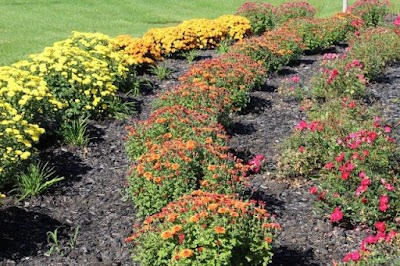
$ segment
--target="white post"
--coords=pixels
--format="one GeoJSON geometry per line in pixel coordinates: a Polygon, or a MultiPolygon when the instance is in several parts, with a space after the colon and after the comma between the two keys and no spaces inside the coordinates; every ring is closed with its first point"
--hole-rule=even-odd
{"type": "Polygon", "coordinates": [[[343,12],[344,14],[347,10],[348,4],[348,0],[343,0],[343,12]]]}

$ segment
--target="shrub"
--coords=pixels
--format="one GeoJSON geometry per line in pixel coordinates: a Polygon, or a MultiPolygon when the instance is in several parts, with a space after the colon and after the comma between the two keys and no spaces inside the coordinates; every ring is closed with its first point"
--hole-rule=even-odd
{"type": "Polygon", "coordinates": [[[161,51],[160,47],[156,46],[154,42],[148,39],[142,38],[134,38],[128,35],[119,35],[114,40],[115,46],[120,50],[121,50],[128,55],[127,63],[130,65],[154,65],[157,61],[161,61],[162,59],[161,51]]]}
{"type": "Polygon", "coordinates": [[[293,2],[283,3],[279,6],[276,8],[275,13],[277,20],[277,24],[281,24],[291,19],[306,18],[312,18],[316,14],[316,10],[313,6],[308,3],[303,1],[298,1],[300,2],[293,2]]]}
{"type": "Polygon", "coordinates": [[[265,32],[274,28],[275,26],[275,9],[272,4],[257,2],[246,2],[236,10],[236,15],[242,16],[248,18],[251,23],[251,27],[253,34],[259,35],[265,32]]]}
{"type": "Polygon", "coordinates": [[[391,29],[380,27],[375,28],[369,28],[360,32],[358,35],[353,35],[349,39],[349,43],[350,51],[348,52],[348,56],[354,59],[358,59],[363,63],[367,78],[373,79],[380,75],[385,67],[397,61],[400,57],[400,46],[397,44],[400,43],[400,35],[395,34],[391,29]]]}
{"type": "Polygon", "coordinates": [[[257,207],[254,203],[238,200],[234,196],[217,194],[200,191],[195,191],[190,195],[184,196],[164,207],[161,212],[146,218],[142,226],[138,225],[136,231],[126,240],[133,243],[133,247],[135,254],[134,259],[144,265],[266,265],[272,260],[271,243],[274,237],[274,231],[280,226],[269,221],[267,210],[257,207]]]}
{"type": "Polygon", "coordinates": [[[292,135],[284,141],[281,147],[281,154],[278,160],[278,168],[283,175],[292,176],[300,175],[303,176],[315,176],[324,165],[328,161],[341,150],[338,140],[353,132],[362,128],[366,121],[370,120],[372,116],[366,106],[353,100],[347,98],[343,98],[339,100],[332,99],[328,102],[322,105],[314,104],[308,114],[310,121],[301,120],[296,126],[292,135]]]}
{"type": "Polygon", "coordinates": [[[358,0],[352,5],[350,5],[347,11],[357,16],[361,17],[364,21],[367,27],[374,27],[379,25],[383,23],[384,17],[390,12],[389,8],[390,2],[387,0],[358,0]]]}
{"type": "Polygon", "coordinates": [[[346,35],[351,28],[348,21],[344,19],[335,17],[331,18],[321,18],[315,19],[307,18],[290,20],[283,24],[283,26],[295,32],[303,39],[303,43],[306,49],[312,51],[320,50],[329,48],[333,45],[345,40],[346,35]]]}
{"type": "Polygon", "coordinates": [[[322,172],[320,183],[320,191],[324,196],[319,198],[318,205],[324,208],[333,210],[336,207],[341,207],[343,214],[343,218],[348,218],[352,223],[372,225],[376,222],[391,220],[398,216],[399,197],[397,180],[397,176],[399,169],[395,159],[397,146],[389,135],[390,127],[380,125],[376,118],[371,129],[367,128],[363,128],[338,139],[338,150],[335,156],[325,162],[324,170],[322,172]]]}
{"type": "Polygon", "coordinates": [[[261,36],[242,40],[233,45],[231,51],[241,53],[250,57],[257,62],[262,62],[265,68],[269,71],[276,71],[281,69],[285,65],[289,63],[290,61],[298,59],[302,53],[302,41],[300,37],[293,32],[285,28],[279,28],[266,33],[261,36]]]}
{"type": "Polygon", "coordinates": [[[242,108],[246,106],[249,101],[249,91],[254,88],[260,85],[263,78],[266,72],[260,63],[245,55],[237,53],[227,53],[217,58],[204,60],[195,65],[191,66],[188,72],[187,72],[179,79],[185,83],[201,81],[205,82],[209,85],[226,88],[231,95],[231,99],[235,108],[240,110],[242,108]]]}
{"type": "Polygon", "coordinates": [[[139,215],[147,215],[156,213],[169,202],[177,199],[184,194],[188,194],[197,188],[202,187],[206,190],[222,193],[236,193],[242,190],[246,184],[246,180],[243,175],[247,168],[235,159],[229,160],[228,148],[211,142],[207,143],[199,143],[193,140],[184,141],[179,139],[173,139],[159,144],[148,143],[148,151],[137,159],[136,164],[131,170],[128,179],[134,203],[139,209],[139,215]]]}
{"type": "Polygon", "coordinates": [[[46,82],[55,98],[66,106],[63,116],[66,119],[77,117],[94,116],[98,116],[103,113],[107,113],[107,109],[110,103],[113,99],[117,88],[114,83],[118,74],[110,72],[109,67],[107,62],[94,57],[88,52],[76,47],[72,47],[57,45],[53,47],[47,47],[41,54],[31,55],[31,61],[21,61],[14,66],[29,71],[34,75],[42,77],[46,82]]]}
{"type": "Polygon", "coordinates": [[[145,121],[140,121],[128,127],[127,149],[130,156],[135,159],[145,153],[146,149],[146,143],[154,143],[159,144],[168,140],[180,138],[185,141],[190,140],[195,140],[200,143],[209,142],[216,142],[220,144],[226,144],[226,134],[221,125],[218,125],[216,119],[218,114],[213,109],[199,107],[194,110],[189,109],[179,105],[164,107],[154,111],[145,121]]]}
{"type": "Polygon", "coordinates": [[[364,66],[359,60],[346,57],[346,55],[340,56],[336,54],[325,54],[325,59],[322,63],[320,72],[318,74],[314,75],[311,81],[311,93],[313,97],[328,100],[337,97],[349,96],[354,98],[365,96],[366,92],[366,85],[368,81],[366,78],[366,71],[364,70],[364,66]]]}

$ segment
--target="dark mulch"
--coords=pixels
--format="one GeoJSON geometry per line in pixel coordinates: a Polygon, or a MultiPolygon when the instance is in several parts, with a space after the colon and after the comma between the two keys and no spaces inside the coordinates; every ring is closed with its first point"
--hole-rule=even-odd
{"type": "MultiPolygon", "coordinates": [[[[124,150],[125,127],[130,121],[111,121],[91,122],[91,141],[87,149],[74,149],[60,145],[56,142],[49,145],[41,154],[42,159],[50,162],[65,179],[41,196],[16,203],[9,197],[0,209],[0,265],[132,265],[129,246],[124,243],[124,238],[130,235],[132,225],[137,221],[133,204],[126,191],[125,172],[130,163],[124,150]],[[44,255],[50,248],[46,232],[54,232],[58,227],[60,253],[53,252],[50,256],[44,255]],[[76,244],[71,247],[69,243],[77,226],[79,227],[76,244]]],[[[265,200],[274,217],[281,225],[283,229],[278,238],[272,265],[332,265],[332,260],[340,260],[345,253],[357,248],[366,233],[357,228],[345,228],[332,226],[327,217],[315,214],[312,209],[313,200],[308,193],[311,181],[279,178],[275,177],[273,173],[277,152],[277,145],[289,135],[294,125],[306,115],[299,111],[299,103],[279,95],[277,89],[282,80],[296,74],[306,82],[319,68],[321,54],[304,55],[300,60],[267,78],[263,87],[252,93],[250,106],[233,117],[233,124],[228,130],[232,138],[230,144],[232,149],[238,156],[247,159],[257,154],[264,154],[267,159],[267,171],[252,177],[252,197],[265,200]]],[[[400,66],[389,67],[381,79],[370,85],[370,90],[379,100],[385,115],[393,125],[399,122],[400,66]]],[[[169,89],[177,84],[177,77],[187,70],[188,64],[181,60],[169,59],[164,63],[175,71],[172,79],[161,82],[151,77],[157,89],[134,99],[140,111],[134,118],[145,119],[150,111],[150,103],[156,96],[156,91],[169,89]]],[[[202,54],[204,58],[214,56],[213,52],[207,51],[202,54]]],[[[396,135],[400,135],[398,127],[396,135]]]]}

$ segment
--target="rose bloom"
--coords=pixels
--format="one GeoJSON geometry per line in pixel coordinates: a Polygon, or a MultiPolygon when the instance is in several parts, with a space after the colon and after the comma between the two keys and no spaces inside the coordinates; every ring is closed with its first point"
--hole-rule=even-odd
{"type": "Polygon", "coordinates": [[[338,207],[336,207],[332,213],[330,217],[331,222],[338,222],[343,219],[343,214],[340,208],[338,207]]]}

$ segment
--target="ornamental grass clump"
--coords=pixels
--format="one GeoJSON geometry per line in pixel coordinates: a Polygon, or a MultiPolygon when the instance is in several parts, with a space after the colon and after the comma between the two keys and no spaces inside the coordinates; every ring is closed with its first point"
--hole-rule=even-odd
{"type": "Polygon", "coordinates": [[[259,35],[267,31],[273,29],[275,26],[276,21],[275,14],[275,9],[273,5],[267,3],[255,2],[246,2],[241,6],[237,9],[235,14],[241,16],[246,17],[251,23],[251,29],[254,35],[259,35]]]}
{"type": "Polygon", "coordinates": [[[383,23],[385,16],[389,14],[390,10],[390,1],[386,0],[357,0],[354,4],[350,5],[347,11],[348,12],[359,17],[363,19],[367,27],[374,27],[379,25],[383,23]]]}
{"type": "Polygon", "coordinates": [[[369,28],[362,30],[356,35],[354,34],[349,37],[348,41],[350,49],[348,53],[348,57],[360,60],[364,67],[366,73],[366,77],[370,79],[375,79],[381,74],[385,67],[395,62],[400,59],[400,39],[400,35],[398,35],[391,29],[383,27],[378,27],[376,28],[369,28]]]}
{"type": "Polygon", "coordinates": [[[276,231],[280,226],[270,221],[269,216],[263,205],[259,206],[252,202],[238,200],[235,196],[212,193],[196,190],[189,195],[183,196],[176,201],[169,203],[158,213],[146,218],[143,224],[135,226],[135,230],[132,236],[128,237],[126,241],[131,242],[134,252],[134,260],[139,262],[143,265],[266,265],[271,262],[272,256],[271,247],[276,231]]]}
{"type": "Polygon", "coordinates": [[[265,33],[261,36],[245,39],[234,44],[231,49],[232,52],[241,53],[250,57],[257,62],[262,62],[263,66],[270,72],[278,71],[285,65],[294,60],[298,59],[302,53],[302,39],[294,32],[286,28],[279,28],[265,33]]]}
{"type": "Polygon", "coordinates": [[[128,154],[135,159],[145,153],[147,149],[146,143],[161,143],[173,139],[179,138],[183,140],[195,140],[200,143],[207,142],[215,142],[222,145],[227,145],[227,138],[226,133],[222,126],[217,123],[217,114],[213,109],[199,107],[195,110],[189,109],[179,105],[175,105],[170,107],[165,107],[158,109],[151,113],[148,119],[134,123],[128,127],[127,148],[128,154]]]}

